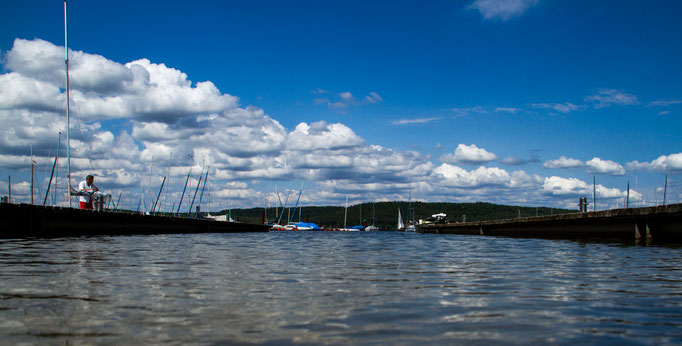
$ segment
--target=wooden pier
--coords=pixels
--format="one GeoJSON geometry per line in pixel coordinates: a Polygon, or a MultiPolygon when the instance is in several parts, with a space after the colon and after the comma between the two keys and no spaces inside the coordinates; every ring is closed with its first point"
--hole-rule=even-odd
{"type": "Polygon", "coordinates": [[[582,212],[548,216],[532,217],[475,222],[428,224],[418,225],[417,232],[424,233],[520,237],[567,239],[617,239],[656,242],[682,242],[682,203],[663,206],[619,209],[591,212],[582,212]]]}
{"type": "Polygon", "coordinates": [[[53,237],[76,236],[108,235],[207,233],[264,232],[270,231],[267,225],[226,222],[202,219],[192,219],[167,216],[146,215],[111,211],[96,211],[57,207],[45,207],[36,205],[0,203],[0,238],[53,237]]]}

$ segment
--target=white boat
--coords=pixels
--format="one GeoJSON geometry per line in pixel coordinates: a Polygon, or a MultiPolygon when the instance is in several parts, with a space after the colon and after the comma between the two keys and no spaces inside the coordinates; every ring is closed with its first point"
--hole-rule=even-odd
{"type": "Polygon", "coordinates": [[[366,227],[364,230],[369,232],[370,231],[379,231],[379,228],[375,226],[375,220],[376,218],[374,204],[373,206],[373,212],[372,221],[372,225],[366,227]]]}
{"type": "Polygon", "coordinates": [[[228,221],[228,216],[227,214],[221,215],[212,215],[209,213],[204,217],[207,219],[211,219],[215,221],[228,222],[236,222],[235,220],[230,217],[228,221]]]}
{"type": "Polygon", "coordinates": [[[295,224],[295,225],[299,231],[317,231],[322,229],[315,223],[303,222],[299,222],[295,224]]]}
{"type": "Polygon", "coordinates": [[[420,221],[420,224],[428,224],[441,223],[445,223],[447,215],[444,213],[437,213],[439,214],[434,214],[429,217],[425,219],[420,221]]]}
{"type": "Polygon", "coordinates": [[[405,226],[402,219],[400,210],[398,207],[398,218],[397,231],[403,231],[405,230],[405,226]]]}

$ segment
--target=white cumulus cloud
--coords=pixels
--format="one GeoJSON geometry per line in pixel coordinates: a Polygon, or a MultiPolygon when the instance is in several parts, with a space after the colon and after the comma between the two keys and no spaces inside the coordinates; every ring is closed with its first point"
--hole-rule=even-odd
{"type": "Polygon", "coordinates": [[[365,142],[354,133],[351,129],[344,125],[339,123],[329,124],[324,121],[319,121],[311,124],[301,123],[288,135],[288,148],[292,150],[303,151],[326,149],[332,150],[353,147],[361,145],[365,142]]]}
{"type": "Polygon", "coordinates": [[[594,174],[598,174],[615,175],[617,176],[625,174],[625,170],[623,166],[616,162],[609,160],[603,160],[597,157],[593,158],[593,159],[586,162],[585,163],[589,173],[594,174]]]}
{"type": "Polygon", "coordinates": [[[647,171],[663,173],[667,171],[675,171],[677,172],[682,171],[682,153],[674,153],[676,154],[665,155],[661,155],[656,159],[650,162],[645,162],[633,161],[626,164],[627,168],[633,170],[647,170],[647,171]]]}
{"type": "Polygon", "coordinates": [[[452,163],[477,164],[484,163],[496,160],[498,156],[482,148],[478,148],[475,144],[468,146],[464,144],[459,144],[455,150],[454,154],[446,154],[441,157],[441,161],[448,163],[452,163]]]}
{"type": "Polygon", "coordinates": [[[511,175],[505,170],[496,167],[488,168],[482,166],[472,171],[468,171],[460,167],[445,163],[433,170],[433,176],[440,178],[440,184],[451,187],[466,188],[472,188],[484,186],[496,185],[505,186],[511,184],[511,175]]]}
{"type": "MultiPolygon", "coordinates": [[[[543,193],[550,195],[559,195],[576,197],[581,196],[592,196],[595,191],[598,198],[614,199],[618,198],[622,198],[626,196],[627,192],[614,188],[609,188],[599,184],[595,186],[591,184],[575,178],[565,178],[554,176],[545,178],[542,185],[543,193]]],[[[631,191],[630,197],[634,199],[640,199],[641,195],[631,191]]]]}

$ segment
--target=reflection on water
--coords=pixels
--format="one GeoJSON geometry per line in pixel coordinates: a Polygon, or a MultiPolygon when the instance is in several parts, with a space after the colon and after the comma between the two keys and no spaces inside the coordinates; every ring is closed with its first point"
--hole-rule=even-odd
{"type": "Polygon", "coordinates": [[[247,343],[304,343],[361,344],[524,343],[535,342],[555,344],[592,343],[682,344],[682,254],[679,248],[633,246],[551,240],[433,235],[390,232],[273,232],[266,234],[219,234],[132,236],[0,241],[0,339],[3,343],[110,344],[183,343],[218,344],[247,343]]]}

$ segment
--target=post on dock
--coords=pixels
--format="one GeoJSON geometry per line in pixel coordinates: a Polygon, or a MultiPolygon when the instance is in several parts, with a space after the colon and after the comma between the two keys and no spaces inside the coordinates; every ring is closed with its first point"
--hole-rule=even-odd
{"type": "Polygon", "coordinates": [[[579,200],[579,211],[583,213],[586,212],[587,212],[587,208],[588,204],[586,197],[581,197],[579,200]]]}
{"type": "Polygon", "coordinates": [[[104,211],[104,204],[105,200],[104,196],[99,196],[95,198],[94,199],[95,207],[95,211],[102,212],[100,211],[104,211]]]}
{"type": "Polygon", "coordinates": [[[651,228],[650,229],[648,222],[645,227],[646,227],[646,239],[647,243],[649,243],[653,241],[653,238],[651,228]]]}

